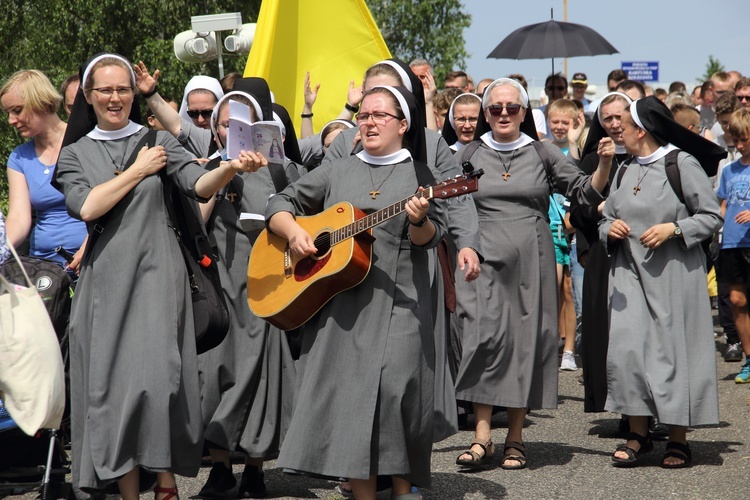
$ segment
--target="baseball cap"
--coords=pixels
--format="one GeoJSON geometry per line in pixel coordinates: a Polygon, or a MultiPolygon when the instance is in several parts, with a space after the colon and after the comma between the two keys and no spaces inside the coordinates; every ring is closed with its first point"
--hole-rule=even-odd
{"type": "Polygon", "coordinates": [[[578,72],[580,73],[575,73],[572,78],[570,83],[573,84],[580,84],[587,85],[587,77],[585,73],[582,73],[578,72]]]}

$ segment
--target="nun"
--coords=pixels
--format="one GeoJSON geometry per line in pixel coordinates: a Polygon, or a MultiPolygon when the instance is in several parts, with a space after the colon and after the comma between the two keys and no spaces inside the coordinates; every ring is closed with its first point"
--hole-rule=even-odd
{"type": "Polygon", "coordinates": [[[618,447],[611,458],[616,466],[636,465],[645,453],[653,449],[647,421],[649,416],[655,416],[669,428],[669,438],[661,463],[664,468],[690,467],[692,457],[686,434],[689,426],[718,424],[719,420],[713,327],[706,285],[706,259],[700,243],[721,228],[723,221],[718,202],[707,175],[713,175],[725,151],[676,123],[667,107],[654,96],[633,101],[622,115],[622,137],[626,151],[635,158],[629,165],[623,165],[605,205],[599,227],[600,240],[611,259],[609,286],[610,327],[607,360],[607,389],[606,410],[628,415],[631,432],[626,443],[618,447]],[[675,152],[682,193],[681,200],[667,176],[666,164],[675,152]]]}
{"type": "MultiPolygon", "coordinates": [[[[476,279],[479,273],[482,256],[478,232],[477,212],[470,194],[450,200],[448,207],[448,235],[457,249],[457,258],[449,260],[446,253],[439,249],[435,252],[433,270],[432,302],[434,306],[435,347],[439,359],[443,360],[437,367],[435,390],[435,405],[436,417],[434,441],[438,442],[458,432],[458,418],[454,386],[455,378],[449,365],[450,339],[450,316],[455,306],[455,280],[471,281],[476,279]],[[456,279],[453,272],[456,267],[456,279]]],[[[396,59],[388,59],[371,66],[364,75],[363,88],[366,91],[377,85],[403,86],[412,92],[416,101],[417,113],[426,120],[424,89],[421,82],[405,62],[396,59]]],[[[460,175],[461,170],[446,142],[438,133],[426,128],[424,145],[426,152],[424,160],[429,170],[420,180],[420,186],[460,175]]],[[[354,142],[359,129],[348,129],[342,131],[333,141],[327,151],[322,164],[356,154],[362,150],[362,145],[354,142]]]]}
{"type": "MultiPolygon", "coordinates": [[[[606,399],[606,357],[608,342],[608,281],[610,262],[605,249],[599,242],[598,223],[601,219],[602,204],[594,205],[571,203],[571,223],[577,230],[577,255],[570,256],[579,260],[585,268],[583,282],[580,356],[582,362],[584,389],[584,412],[603,412],[606,399]]],[[[632,101],[627,95],[613,91],[602,98],[598,103],[581,156],[580,169],[591,175],[601,161],[610,163],[608,184],[611,186],[619,166],[631,158],[625,149],[622,136],[622,115],[632,101]]]]}
{"type": "MultiPolygon", "coordinates": [[[[198,496],[206,498],[225,498],[236,485],[230,460],[230,452],[239,452],[246,457],[238,493],[240,497],[247,495],[253,498],[266,495],[262,462],[277,456],[291,416],[295,379],[294,360],[285,334],[250,312],[247,300],[247,271],[249,256],[259,232],[243,232],[239,218],[242,212],[264,214],[268,198],[299,177],[297,164],[288,159],[283,163],[269,161],[268,167],[254,172],[238,172],[223,191],[202,207],[208,231],[215,240],[219,257],[219,270],[225,298],[231,312],[230,332],[222,344],[198,357],[201,382],[201,406],[205,427],[204,437],[213,463],[209,476],[198,496]],[[283,186],[276,186],[274,174],[285,180],[283,186]]],[[[219,100],[211,118],[211,126],[218,145],[217,157],[225,157],[229,101],[237,101],[249,107],[254,122],[273,115],[270,91],[263,78],[243,78],[234,82],[234,89],[219,100]]]]}
{"type": "Polygon", "coordinates": [[[270,200],[266,213],[269,230],[290,241],[290,250],[298,255],[310,255],[316,251],[312,237],[294,221],[295,216],[316,214],[338,202],[347,200],[368,214],[408,198],[405,211],[374,227],[373,258],[368,276],[358,285],[335,296],[306,323],[297,375],[298,389],[292,421],[276,466],[334,478],[349,478],[356,498],[375,498],[377,475],[392,476],[394,498],[406,500],[418,496],[411,493],[412,485],[429,487],[431,450],[433,437],[433,389],[436,359],[433,337],[429,249],[435,247],[445,231],[444,201],[430,202],[413,196],[420,184],[417,171],[424,160],[424,115],[418,112],[414,97],[406,88],[385,86],[366,91],[357,120],[363,139],[363,152],[324,164],[304,176],[270,200]]]}
{"type": "Polygon", "coordinates": [[[464,148],[456,155],[462,163],[467,161],[486,172],[473,198],[477,210],[481,243],[486,255],[478,279],[470,283],[457,281],[457,313],[461,326],[463,349],[456,385],[457,398],[472,404],[476,420],[475,436],[467,450],[457,457],[456,464],[465,467],[484,467],[496,451],[490,434],[493,406],[506,407],[508,415],[508,432],[503,446],[501,468],[506,469],[521,469],[527,466],[526,448],[521,436],[527,409],[552,409],[557,407],[557,376],[558,307],[554,249],[548,218],[550,194],[554,189],[571,199],[599,204],[609,173],[609,165],[600,166],[591,176],[587,176],[553,144],[535,142],[536,131],[526,91],[518,81],[502,77],[484,89],[483,110],[475,135],[479,143],[477,149],[464,148]]]}
{"type": "Polygon", "coordinates": [[[474,135],[481,110],[481,99],[478,95],[471,93],[464,93],[456,97],[451,104],[448,113],[448,120],[444,120],[442,135],[453,152],[457,152],[466,145],[474,140],[474,135]]]}
{"type": "Polygon", "coordinates": [[[79,284],[73,300],[70,323],[72,463],[74,487],[94,494],[116,481],[123,498],[135,500],[139,494],[139,470],[157,473],[156,500],[176,498],[175,474],[195,477],[200,465],[202,437],[196,347],[188,276],[174,231],[170,228],[162,184],[166,178],[184,195],[204,201],[234,177],[236,171],[251,172],[266,164],[263,158],[248,152],[234,162],[225,162],[209,173],[198,165],[169,133],[157,132],[154,148],[137,146],[148,131],[141,126],[132,64],[117,54],[99,54],[81,68],[81,83],[59,159],[56,181],[63,191],[69,214],[88,223],[89,243],[82,261],[79,284]]]}
{"type": "Polygon", "coordinates": [[[223,97],[224,93],[218,79],[201,75],[194,76],[186,85],[179,110],[176,114],[173,109],[158,93],[157,87],[160,71],[156,70],[151,76],[144,62],[140,61],[133,67],[136,78],[136,84],[141,94],[145,98],[149,108],[165,129],[172,134],[185,149],[194,154],[196,158],[207,159],[217,150],[211,131],[210,118],[217,101],[223,97]]]}

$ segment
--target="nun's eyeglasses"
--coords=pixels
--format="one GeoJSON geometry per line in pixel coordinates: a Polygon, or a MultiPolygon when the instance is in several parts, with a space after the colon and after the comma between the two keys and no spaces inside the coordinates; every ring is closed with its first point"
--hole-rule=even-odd
{"type": "Polygon", "coordinates": [[[204,120],[208,120],[211,116],[214,110],[210,109],[206,109],[204,110],[187,110],[186,112],[188,116],[192,119],[196,119],[200,116],[204,118],[204,120]]]}
{"type": "Polygon", "coordinates": [[[454,118],[454,122],[459,125],[463,125],[467,123],[474,125],[478,122],[478,118],[476,117],[461,117],[457,118],[454,118]]]}
{"type": "Polygon", "coordinates": [[[488,106],[487,109],[492,116],[500,116],[505,108],[508,115],[517,115],[523,107],[519,104],[497,105],[498,104],[488,106]]]}
{"type": "Polygon", "coordinates": [[[401,118],[395,115],[385,112],[376,112],[372,113],[359,113],[354,117],[358,123],[366,123],[371,117],[374,123],[382,125],[388,122],[390,117],[391,118],[400,120],[401,118]]]}
{"type": "Polygon", "coordinates": [[[107,96],[112,96],[115,92],[120,96],[128,96],[132,95],[133,91],[133,87],[119,87],[115,88],[104,87],[100,88],[93,88],[92,90],[102,95],[107,96]]]}

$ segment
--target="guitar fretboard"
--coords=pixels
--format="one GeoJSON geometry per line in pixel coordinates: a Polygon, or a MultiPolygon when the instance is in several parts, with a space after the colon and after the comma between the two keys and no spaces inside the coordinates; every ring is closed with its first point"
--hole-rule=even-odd
{"type": "Polygon", "coordinates": [[[430,187],[424,190],[398,202],[372,213],[345,226],[331,233],[331,237],[330,244],[333,245],[364,232],[377,225],[402,213],[405,209],[407,203],[412,197],[423,198],[429,200],[432,198],[433,188],[430,187]]]}

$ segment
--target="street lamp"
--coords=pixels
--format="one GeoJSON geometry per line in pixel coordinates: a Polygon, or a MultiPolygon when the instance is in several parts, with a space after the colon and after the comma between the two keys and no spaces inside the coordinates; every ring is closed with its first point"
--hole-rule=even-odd
{"type": "Polygon", "coordinates": [[[191,30],[179,33],[174,40],[174,51],[177,58],[183,62],[198,63],[210,61],[218,58],[219,75],[222,79],[224,74],[222,46],[229,53],[238,55],[248,53],[252,44],[255,32],[256,23],[242,24],[240,12],[228,13],[198,16],[191,16],[191,30]],[[221,31],[231,31],[222,44],[221,31]]]}

